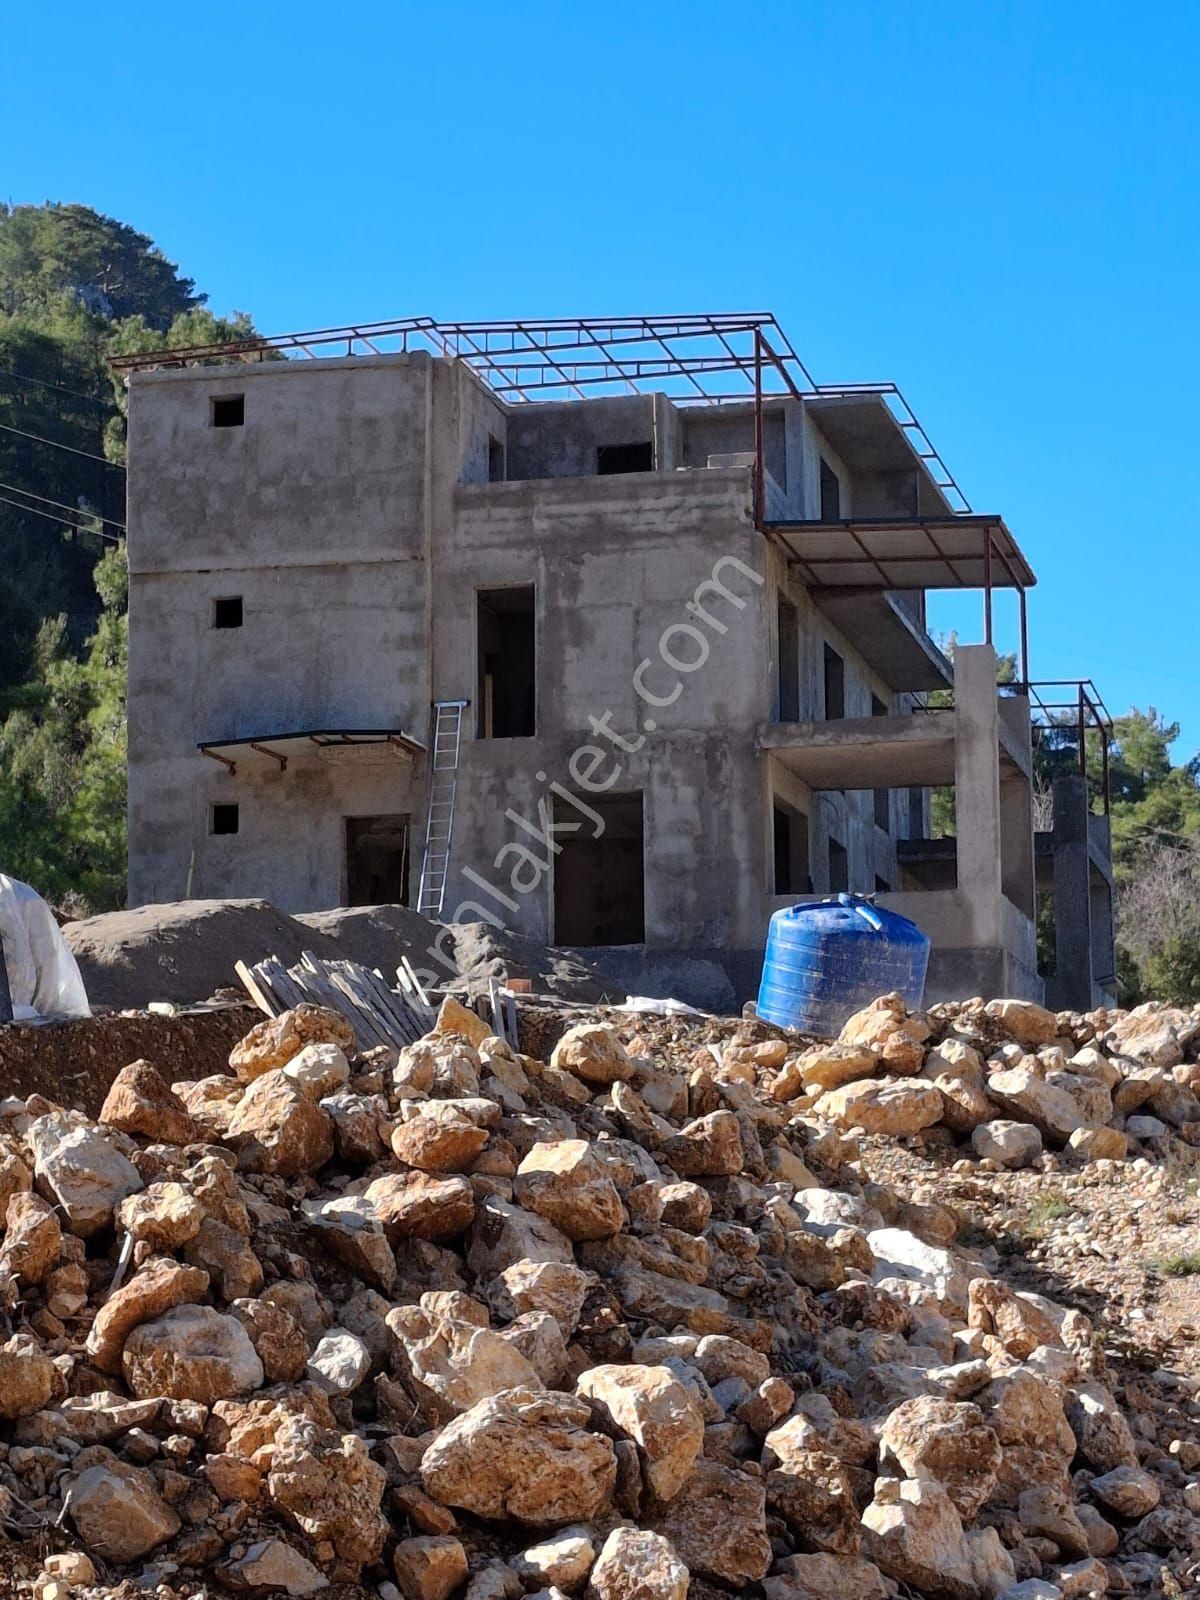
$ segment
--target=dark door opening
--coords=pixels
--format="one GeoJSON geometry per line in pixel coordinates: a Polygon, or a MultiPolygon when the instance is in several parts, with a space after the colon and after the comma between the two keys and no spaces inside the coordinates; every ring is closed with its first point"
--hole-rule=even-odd
{"type": "Polygon", "coordinates": [[[807,893],[812,891],[809,858],[809,842],[808,819],[805,814],[777,800],[773,808],[773,850],[774,868],[773,891],[776,895],[807,893]]]}
{"type": "Polygon", "coordinates": [[[824,647],[824,698],[825,718],[831,721],[845,718],[845,674],[843,658],[827,644],[824,647]]]}
{"type": "Polygon", "coordinates": [[[535,588],[530,585],[477,592],[478,721],[477,732],[479,738],[533,737],[535,730],[535,588]]]}
{"type": "Polygon", "coordinates": [[[506,478],[506,455],[504,443],[494,436],[489,435],[488,454],[488,472],[489,482],[503,482],[506,478]]]}
{"type": "Polygon", "coordinates": [[[408,905],[408,873],[410,850],[410,817],[406,814],[345,818],[346,904],[352,906],[393,904],[408,905]]]}
{"type": "Polygon", "coordinates": [[[831,838],[829,842],[829,890],[831,894],[849,892],[848,854],[845,846],[836,840],[831,838]]]}
{"type": "Polygon", "coordinates": [[[645,939],[643,794],[639,793],[584,797],[589,808],[600,815],[604,827],[598,834],[592,819],[565,800],[554,798],[554,824],[579,823],[578,833],[559,833],[560,850],[554,863],[554,939],[557,944],[584,946],[641,944],[645,939]]]}
{"type": "Polygon", "coordinates": [[[799,623],[796,607],[780,592],[777,598],[778,681],[779,721],[794,722],[799,720],[799,623]]]}
{"type": "Polygon", "coordinates": [[[612,475],[637,472],[648,472],[653,470],[653,441],[640,441],[626,444],[599,446],[597,452],[597,475],[612,475]]]}
{"type": "MultiPolygon", "coordinates": [[[[886,832],[890,832],[890,791],[886,789],[874,789],[873,794],[873,813],[876,826],[886,832]]],[[[888,705],[880,698],[872,693],[871,700],[872,717],[886,717],[888,713],[888,705]]]]}
{"type": "Polygon", "coordinates": [[[820,464],[820,514],[822,522],[833,522],[841,519],[841,487],[838,477],[822,457],[820,464]]]}

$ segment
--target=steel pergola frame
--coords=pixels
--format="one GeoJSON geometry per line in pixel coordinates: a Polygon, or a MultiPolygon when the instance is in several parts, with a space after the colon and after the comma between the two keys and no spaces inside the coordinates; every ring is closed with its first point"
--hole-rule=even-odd
{"type": "MultiPolygon", "coordinates": [[[[505,404],[585,398],[591,392],[641,393],[666,392],[677,405],[752,403],[756,412],[756,431],[761,437],[763,404],[779,398],[877,397],[886,405],[918,458],[955,511],[970,511],[969,502],[896,384],[818,384],[772,313],[762,311],[491,321],[445,321],[419,316],[112,357],[112,371],[126,375],[142,370],[336,356],[404,354],[419,350],[463,360],[505,404]]],[[[761,504],[762,472],[755,476],[761,504]]]]}

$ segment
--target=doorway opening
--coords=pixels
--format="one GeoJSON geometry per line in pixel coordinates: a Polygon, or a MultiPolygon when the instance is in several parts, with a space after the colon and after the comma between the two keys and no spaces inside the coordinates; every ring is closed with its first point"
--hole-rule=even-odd
{"type": "Polygon", "coordinates": [[[352,906],[395,904],[408,906],[408,879],[410,852],[410,816],[406,814],[387,815],[345,818],[346,904],[352,906]]]}
{"type": "Polygon", "coordinates": [[[554,824],[581,824],[577,833],[560,832],[561,849],[554,861],[554,941],[559,944],[579,946],[626,945],[645,942],[643,795],[639,793],[585,797],[588,807],[600,815],[603,825],[598,834],[593,823],[568,801],[554,797],[554,824]]]}

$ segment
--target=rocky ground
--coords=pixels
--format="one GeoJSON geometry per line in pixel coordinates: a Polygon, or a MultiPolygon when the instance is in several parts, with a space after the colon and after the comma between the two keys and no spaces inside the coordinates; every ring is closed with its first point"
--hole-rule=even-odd
{"type": "Polygon", "coordinates": [[[126,1067],[95,1120],[39,1096],[0,1102],[0,1527],[0,1592],[57,1600],[279,1594],[391,1600],[709,1600],[744,1591],[767,1600],[1043,1600],[1086,1595],[1181,1596],[1200,1586],[1200,1430],[1194,1156],[1200,1137],[1200,1014],[1164,1008],[1058,1017],[1021,1001],[973,1002],[914,1015],[888,997],[851,1020],[833,1045],[790,1039],[757,1023],[606,1015],[580,1022],[535,1054],[520,1055],[452,1001],[419,1046],[355,1059],[344,1020],[311,1007],[260,1024],[230,1053],[229,1072],[190,1082],[166,1060],[126,1067]]]}

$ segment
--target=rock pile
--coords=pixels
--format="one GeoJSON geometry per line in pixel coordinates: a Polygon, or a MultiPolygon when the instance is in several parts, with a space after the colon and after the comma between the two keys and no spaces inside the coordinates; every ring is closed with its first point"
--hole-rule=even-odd
{"type": "Polygon", "coordinates": [[[709,1600],[744,1589],[770,1600],[1038,1599],[1178,1587],[1200,1557],[1200,1485],[1134,1435],[1114,1399],[1092,1327],[1081,1311],[1014,1288],[958,1244],[959,1220],[947,1207],[864,1182],[854,1130],[970,1140],[979,1164],[1034,1158],[1035,1138],[1108,1159],[1081,1131],[1151,1144],[1162,1137],[1147,1121],[1190,1138],[1200,1016],[1060,1017],[1012,1001],[944,1008],[914,1017],[890,997],[851,1020],[837,1044],[804,1050],[755,1023],[729,1023],[722,1046],[700,1050],[685,1071],[646,1052],[646,1036],[586,1022],[567,1031],[545,1062],[521,1055],[451,1000],[417,1046],[355,1059],[346,1022],[312,1006],[260,1024],[232,1051],[229,1074],[174,1084],[146,1061],[121,1072],[96,1122],[37,1098],[0,1102],[0,1519],[27,1542],[29,1592],[44,1600],[134,1595],[373,1595],[385,1600],[709,1600]]]}
{"type": "Polygon", "coordinates": [[[1066,1151],[1067,1159],[1121,1161],[1131,1154],[1162,1153],[1174,1138],[1200,1146],[1200,1011],[1149,1003],[1132,1011],[1056,1015],[1031,1002],[1009,999],[939,1005],[926,1014],[908,1012],[899,996],[885,996],[849,1020],[836,1041],[797,1054],[764,1086],[768,1095],[847,1130],[908,1137],[937,1128],[945,1138],[967,1141],[969,1158],[986,1167],[1016,1169],[1035,1165],[1046,1150],[1066,1151]]]}

